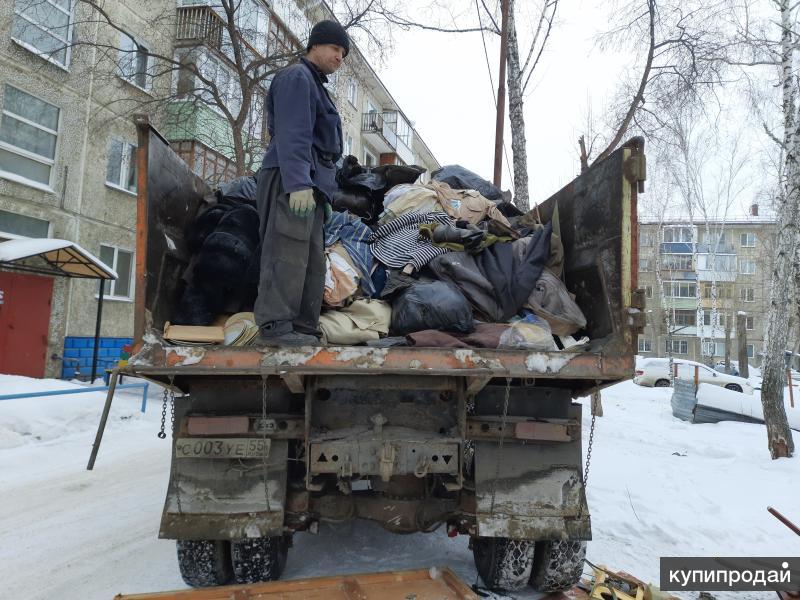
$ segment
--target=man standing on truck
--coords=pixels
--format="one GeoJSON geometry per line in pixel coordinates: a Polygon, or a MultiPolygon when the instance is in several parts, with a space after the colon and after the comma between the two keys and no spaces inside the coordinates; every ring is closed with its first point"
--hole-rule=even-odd
{"type": "Polygon", "coordinates": [[[278,72],[272,81],[267,99],[267,120],[270,142],[258,174],[257,201],[262,246],[258,295],[253,311],[260,330],[259,343],[272,346],[317,344],[320,336],[318,325],[323,296],[325,272],[323,224],[330,211],[330,201],[335,188],[335,165],[342,153],[342,132],[339,114],[323,84],[341,65],[349,51],[350,41],[344,28],[336,21],[324,20],[312,27],[304,57],[298,62],[278,72]]]}

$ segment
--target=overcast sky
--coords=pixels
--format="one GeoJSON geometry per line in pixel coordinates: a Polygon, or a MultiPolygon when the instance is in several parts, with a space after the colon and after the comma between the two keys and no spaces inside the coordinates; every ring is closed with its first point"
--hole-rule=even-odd
{"type": "MultiPolygon", "coordinates": [[[[480,34],[453,34],[413,31],[396,33],[395,48],[387,62],[379,68],[380,77],[441,164],[459,163],[491,180],[493,171],[495,108],[480,34]]],[[[532,81],[525,99],[525,110],[531,201],[542,201],[574,178],[579,169],[577,140],[586,117],[587,98],[598,105],[614,91],[621,63],[620,57],[602,53],[594,47],[594,36],[606,23],[605,15],[597,7],[598,2],[579,0],[562,0],[559,7],[559,19],[537,71],[536,82],[532,81]]],[[[495,87],[499,60],[499,37],[486,34],[495,87]]],[[[503,189],[512,188],[512,182],[504,155],[503,189]]],[[[511,140],[506,112],[506,150],[511,158],[511,140]]]]}

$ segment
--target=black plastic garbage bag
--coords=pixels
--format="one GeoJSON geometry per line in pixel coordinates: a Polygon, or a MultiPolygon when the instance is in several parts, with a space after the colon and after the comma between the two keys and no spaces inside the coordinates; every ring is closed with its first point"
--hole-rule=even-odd
{"type": "Polygon", "coordinates": [[[487,199],[497,202],[503,201],[503,196],[501,190],[493,184],[478,175],[459,165],[447,165],[432,173],[432,179],[446,183],[453,189],[472,189],[477,191],[487,199]]]}
{"type": "Polygon", "coordinates": [[[229,182],[224,183],[219,186],[219,193],[222,198],[229,201],[233,201],[244,202],[255,207],[257,184],[256,177],[252,175],[237,178],[229,182]]]}
{"type": "Polygon", "coordinates": [[[415,283],[404,290],[392,302],[392,314],[391,329],[396,336],[430,329],[468,333],[474,331],[474,321],[470,306],[463,294],[456,287],[441,281],[415,283]]]}
{"type": "Polygon", "coordinates": [[[426,169],[415,165],[384,165],[376,167],[361,167],[356,157],[349,155],[343,158],[342,166],[337,170],[336,181],[341,191],[334,194],[333,203],[333,208],[337,210],[348,210],[358,215],[367,222],[376,222],[383,209],[383,202],[385,193],[396,185],[415,182],[426,169]]]}
{"type": "Polygon", "coordinates": [[[375,204],[370,193],[363,191],[347,191],[340,189],[334,191],[331,203],[333,209],[339,212],[349,212],[358,216],[363,219],[370,220],[377,215],[376,211],[375,204]]]}

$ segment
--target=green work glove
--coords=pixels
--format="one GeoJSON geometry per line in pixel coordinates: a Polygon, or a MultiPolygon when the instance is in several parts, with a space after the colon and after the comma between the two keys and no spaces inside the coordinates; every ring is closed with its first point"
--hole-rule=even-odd
{"type": "Polygon", "coordinates": [[[312,188],[289,193],[289,206],[292,211],[299,216],[306,217],[313,214],[316,204],[312,188]]]}
{"type": "Polygon", "coordinates": [[[324,207],[325,209],[324,222],[327,223],[329,222],[332,216],[332,208],[330,203],[326,201],[324,207]]]}

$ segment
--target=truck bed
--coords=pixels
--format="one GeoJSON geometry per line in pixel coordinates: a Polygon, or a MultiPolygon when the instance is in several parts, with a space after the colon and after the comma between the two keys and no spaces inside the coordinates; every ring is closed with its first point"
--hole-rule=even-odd
{"type": "Polygon", "coordinates": [[[644,179],[643,141],[635,139],[586,172],[538,207],[543,223],[552,221],[564,244],[564,280],[587,318],[587,328],[575,335],[587,335],[592,342],[576,351],[538,352],[507,350],[403,347],[379,348],[348,346],[286,348],[211,346],[177,346],[163,340],[162,333],[182,290],[181,276],[191,260],[186,243],[187,234],[210,189],[197,177],[148,123],[139,123],[137,248],[136,265],[135,354],[123,372],[163,382],[170,381],[187,392],[193,379],[204,376],[251,378],[280,375],[292,391],[302,391],[304,376],[351,375],[452,376],[468,379],[468,386],[481,387],[493,378],[546,379],[549,387],[569,388],[574,397],[633,376],[636,338],[642,324],[642,295],[636,292],[636,201],[644,179]]]}

